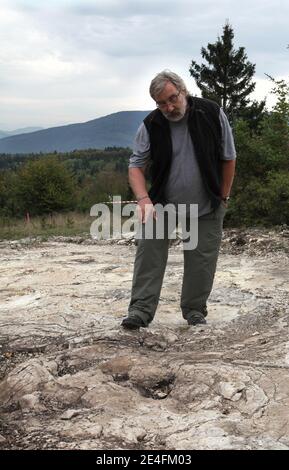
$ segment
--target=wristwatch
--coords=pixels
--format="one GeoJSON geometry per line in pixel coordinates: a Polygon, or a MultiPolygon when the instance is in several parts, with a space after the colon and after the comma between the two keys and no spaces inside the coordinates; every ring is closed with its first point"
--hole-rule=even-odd
{"type": "Polygon", "coordinates": [[[230,196],[225,196],[227,197],[222,197],[222,201],[226,203],[228,203],[230,199],[230,196]]]}

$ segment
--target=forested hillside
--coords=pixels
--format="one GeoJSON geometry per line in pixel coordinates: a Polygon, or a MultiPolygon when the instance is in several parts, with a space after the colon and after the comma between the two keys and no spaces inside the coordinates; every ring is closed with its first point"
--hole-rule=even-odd
{"type": "Polygon", "coordinates": [[[108,148],[104,150],[86,150],[60,154],[22,155],[11,156],[7,155],[0,155],[0,215],[8,217],[23,217],[28,211],[30,215],[39,215],[70,210],[81,211],[88,211],[92,205],[98,202],[105,201],[113,195],[121,195],[124,199],[130,196],[129,191],[127,175],[128,160],[131,150],[127,148],[108,148]]]}

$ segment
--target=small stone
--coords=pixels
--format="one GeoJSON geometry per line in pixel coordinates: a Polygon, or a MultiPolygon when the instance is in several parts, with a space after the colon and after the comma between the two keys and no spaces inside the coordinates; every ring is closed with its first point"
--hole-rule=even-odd
{"type": "Polygon", "coordinates": [[[39,398],[39,393],[35,392],[37,393],[27,394],[23,396],[19,399],[19,404],[23,412],[28,411],[42,412],[46,410],[46,407],[40,403],[39,398]]]}
{"type": "Polygon", "coordinates": [[[129,242],[125,239],[120,239],[122,240],[117,241],[117,245],[127,245],[128,243],[129,242]]]}
{"type": "Polygon", "coordinates": [[[60,419],[65,420],[69,420],[76,416],[80,414],[80,412],[79,410],[75,410],[71,409],[72,410],[68,410],[63,413],[60,417],[60,419]]]}
{"type": "Polygon", "coordinates": [[[143,440],[144,440],[145,436],[146,438],[147,433],[144,431],[139,432],[136,437],[137,437],[137,441],[139,442],[143,440]]]}
{"type": "Polygon", "coordinates": [[[218,392],[226,399],[233,401],[238,401],[241,397],[241,393],[245,386],[243,383],[222,382],[221,382],[220,382],[218,386],[218,392]]]}

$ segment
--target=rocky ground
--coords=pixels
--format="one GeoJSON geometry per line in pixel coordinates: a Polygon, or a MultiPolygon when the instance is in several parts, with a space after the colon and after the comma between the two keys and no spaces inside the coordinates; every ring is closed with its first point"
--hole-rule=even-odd
{"type": "Polygon", "coordinates": [[[69,239],[58,237],[42,243],[39,239],[0,242],[1,275],[0,294],[0,449],[289,449],[289,231],[287,226],[275,231],[245,230],[225,230],[214,288],[209,301],[208,325],[195,327],[186,325],[180,314],[179,303],[182,273],[182,246],[176,243],[171,247],[166,275],[156,318],[149,328],[134,332],[123,331],[119,325],[129,302],[135,246],[130,239],[98,242],[80,237],[69,239]]]}

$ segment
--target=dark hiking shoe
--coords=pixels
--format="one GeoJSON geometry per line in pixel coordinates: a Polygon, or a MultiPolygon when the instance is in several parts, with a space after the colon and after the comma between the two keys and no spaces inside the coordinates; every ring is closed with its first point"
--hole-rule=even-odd
{"type": "Polygon", "coordinates": [[[187,321],[188,321],[188,325],[192,325],[205,324],[207,323],[205,319],[205,315],[200,312],[194,312],[187,321]]]}
{"type": "Polygon", "coordinates": [[[141,327],[146,327],[146,326],[140,318],[135,316],[129,316],[125,318],[124,318],[121,324],[122,327],[126,329],[132,330],[136,330],[140,328],[141,327]]]}
{"type": "Polygon", "coordinates": [[[205,305],[202,309],[202,313],[205,318],[208,314],[207,306],[205,305]]]}

